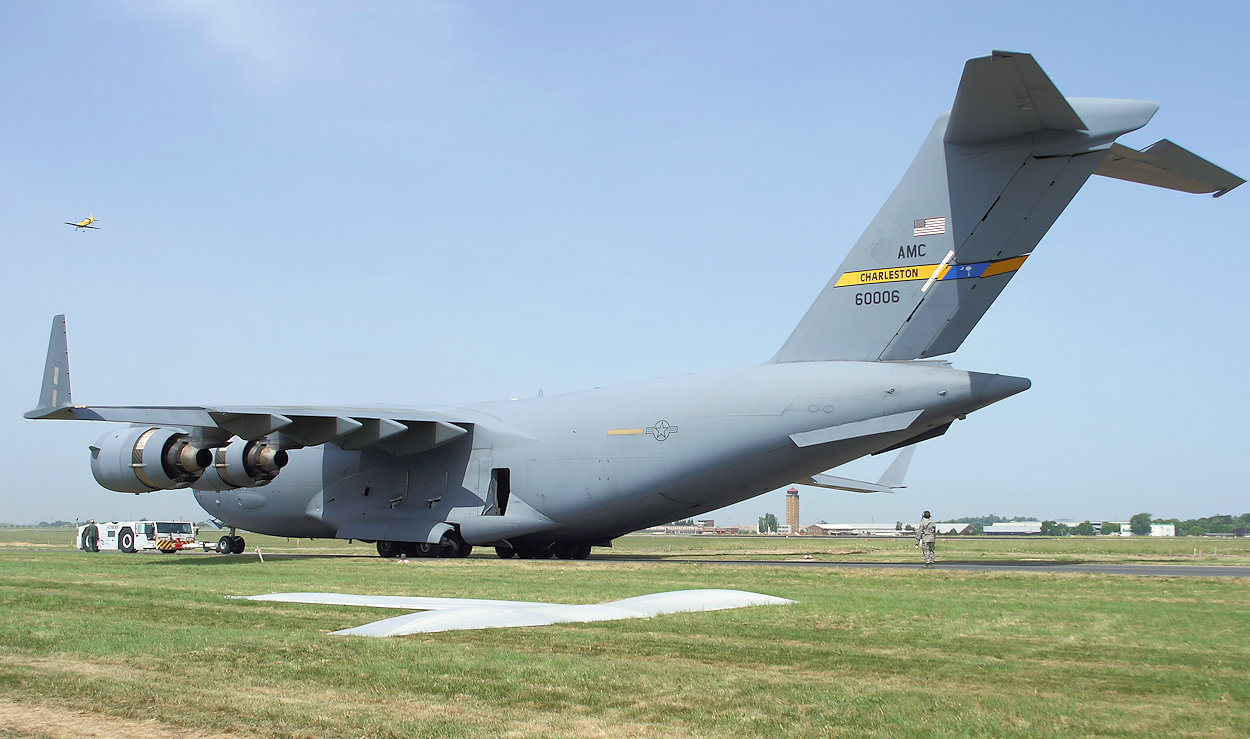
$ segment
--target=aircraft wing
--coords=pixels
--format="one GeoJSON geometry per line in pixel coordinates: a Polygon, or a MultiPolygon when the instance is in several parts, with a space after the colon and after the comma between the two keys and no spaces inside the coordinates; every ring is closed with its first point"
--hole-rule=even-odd
{"type": "Polygon", "coordinates": [[[29,419],[88,420],[219,430],[216,435],[253,440],[277,432],[283,435],[286,449],[332,442],[345,449],[359,449],[374,446],[398,455],[416,454],[447,444],[467,434],[474,422],[464,418],[453,418],[436,412],[406,408],[354,407],[223,406],[90,406],[73,404],[71,389],[64,315],[54,316],[38,407],[24,414],[29,419]]]}
{"type": "Polygon", "coordinates": [[[54,408],[38,408],[24,414],[27,418],[89,420],[210,429],[218,429],[246,440],[258,439],[277,432],[293,443],[283,444],[287,448],[317,445],[330,442],[348,450],[376,446],[397,455],[415,454],[449,443],[467,434],[470,423],[452,420],[439,414],[413,409],[406,409],[226,406],[90,406],[79,405],[54,408]]]}

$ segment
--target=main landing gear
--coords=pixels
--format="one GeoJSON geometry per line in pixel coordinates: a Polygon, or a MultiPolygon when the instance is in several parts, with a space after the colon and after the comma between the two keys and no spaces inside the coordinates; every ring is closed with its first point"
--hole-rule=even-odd
{"type": "Polygon", "coordinates": [[[512,547],[508,545],[499,545],[495,547],[496,555],[502,559],[517,557],[524,559],[545,559],[549,558],[587,560],[591,553],[591,544],[560,542],[546,545],[512,547]]]}
{"type": "Polygon", "coordinates": [[[377,541],[377,549],[379,556],[386,558],[394,558],[402,555],[406,557],[427,557],[460,558],[468,557],[472,550],[472,546],[466,543],[460,535],[455,530],[450,530],[444,533],[437,544],[432,544],[425,542],[377,541]]]}

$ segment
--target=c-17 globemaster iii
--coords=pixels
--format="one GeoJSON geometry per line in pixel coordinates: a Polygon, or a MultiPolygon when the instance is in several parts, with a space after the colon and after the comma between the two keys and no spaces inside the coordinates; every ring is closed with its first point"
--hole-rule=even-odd
{"type": "Polygon", "coordinates": [[[944,434],[955,419],[1029,388],[1025,378],[958,370],[935,358],[955,351],[1088,178],[1095,174],[1195,193],[1224,194],[1244,181],[1165,139],[1139,152],[1115,143],[1117,137],[1146,125],[1159,106],[1145,101],[1064,97],[1029,54],[996,52],[967,62],[950,112],[939,117],[902,180],[775,356],[762,365],[544,397],[442,408],[81,406],[71,402],[64,316],[54,318],[39,404],[26,417],[126,422],[92,445],[90,465],[97,482],[114,491],[138,493],[191,487],[200,506],[231,530],[218,549],[243,551],[236,529],[290,537],[333,537],[377,542],[378,553],[465,556],[473,545],[494,546],[500,556],[583,558],[628,531],[704,513],[795,482],[855,488],[822,472],[867,455],[900,448],[944,434]]]}

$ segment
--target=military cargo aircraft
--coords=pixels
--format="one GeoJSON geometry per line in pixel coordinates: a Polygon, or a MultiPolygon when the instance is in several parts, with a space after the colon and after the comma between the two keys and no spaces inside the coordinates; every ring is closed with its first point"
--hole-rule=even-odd
{"type": "Polygon", "coordinates": [[[190,487],[205,511],[231,529],[218,549],[241,552],[238,529],[290,537],[333,537],[376,542],[379,555],[467,556],[472,546],[493,546],[500,556],[582,558],[626,532],[714,510],[795,482],[856,490],[874,488],[822,473],[861,457],[915,444],[944,434],[956,419],[1029,388],[1024,378],[955,369],[938,357],[955,352],[1090,175],[1098,175],[1219,197],[1244,181],[1165,139],[1139,152],[1116,143],[1117,137],[1146,125],[1159,106],[1145,101],[1064,97],[1030,55],[995,51],[967,62],[950,111],[938,118],[902,180],[775,356],[760,365],[545,397],[437,408],[85,406],[71,401],[64,316],[54,317],[39,405],[25,417],[122,422],[90,447],[92,475],[104,488],[133,494],[190,487]]]}

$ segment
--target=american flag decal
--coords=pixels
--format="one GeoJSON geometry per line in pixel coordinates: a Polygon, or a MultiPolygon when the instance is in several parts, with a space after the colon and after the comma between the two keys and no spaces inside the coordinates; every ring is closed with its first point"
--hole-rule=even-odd
{"type": "Polygon", "coordinates": [[[946,233],[946,221],[945,217],[934,217],[930,218],[918,219],[914,221],[913,237],[940,235],[946,233]]]}

